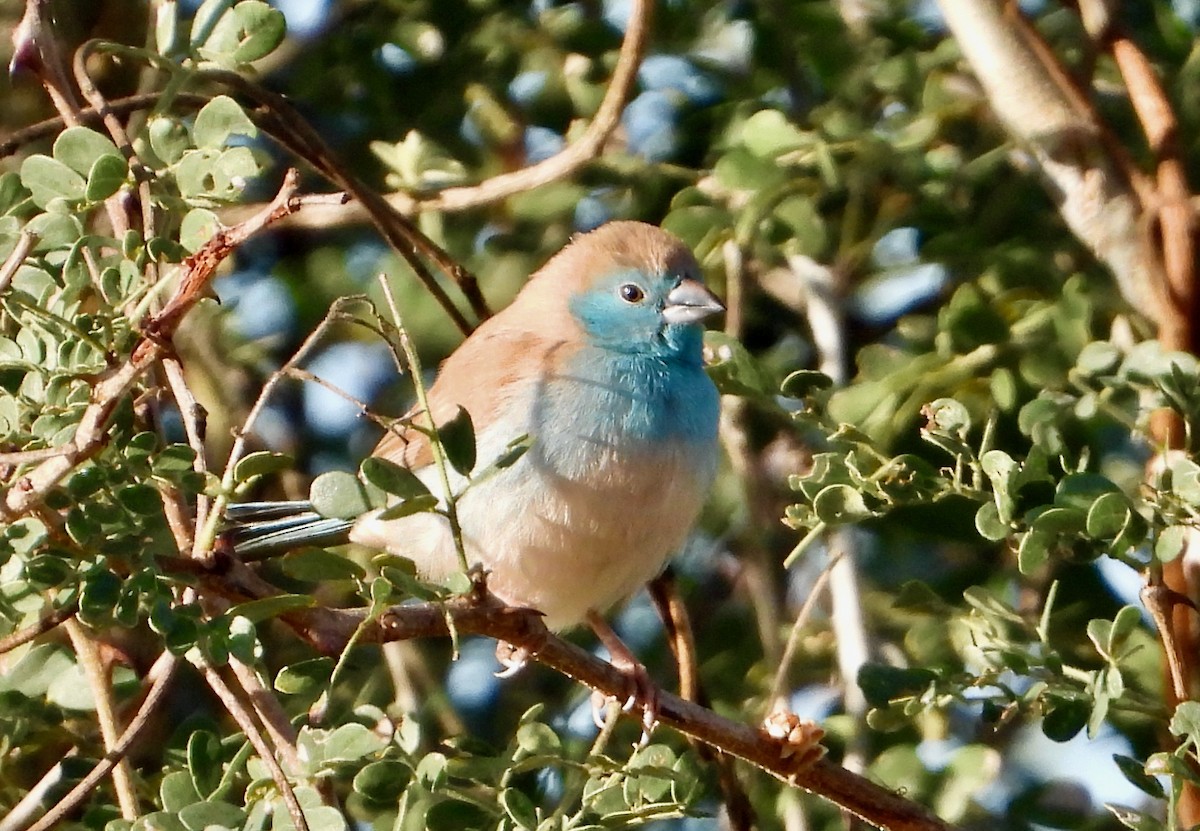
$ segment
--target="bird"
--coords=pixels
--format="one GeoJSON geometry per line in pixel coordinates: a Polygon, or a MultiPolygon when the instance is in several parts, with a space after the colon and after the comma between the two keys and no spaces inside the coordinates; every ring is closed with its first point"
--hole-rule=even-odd
{"type": "MultiPolygon", "coordinates": [[[[529,447],[517,461],[474,484],[455,470],[446,471],[456,508],[466,560],[486,570],[488,590],[504,603],[539,610],[548,628],[557,632],[589,622],[612,654],[618,648],[604,632],[603,614],[659,574],[696,523],[718,468],[719,393],[703,367],[703,321],[725,307],[705,284],[697,260],[681,240],[657,226],[635,221],[614,221],[577,236],[530,277],[509,306],[482,322],[445,361],[428,391],[428,417],[440,425],[465,408],[473,423],[479,460],[499,458],[519,437],[528,436],[529,447]]],[[[437,582],[462,569],[451,527],[443,513],[423,512],[388,520],[377,510],[351,520],[322,519],[302,503],[229,506],[233,520],[272,519],[235,540],[235,550],[347,541],[410,558],[424,578],[437,582]]],[[[440,500],[447,498],[429,434],[411,425],[423,414],[412,412],[374,448],[374,455],[412,470],[440,500]]]]}

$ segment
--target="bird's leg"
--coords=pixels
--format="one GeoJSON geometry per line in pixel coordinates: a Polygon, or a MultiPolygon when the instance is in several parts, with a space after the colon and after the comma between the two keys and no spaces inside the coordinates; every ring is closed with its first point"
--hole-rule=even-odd
{"type": "Polygon", "coordinates": [[[657,722],[658,704],[658,689],[650,677],[646,667],[639,661],[602,616],[593,610],[587,612],[587,622],[609,653],[611,664],[629,679],[629,694],[622,708],[628,711],[636,704],[642,708],[643,742],[647,740],[657,722]]]}

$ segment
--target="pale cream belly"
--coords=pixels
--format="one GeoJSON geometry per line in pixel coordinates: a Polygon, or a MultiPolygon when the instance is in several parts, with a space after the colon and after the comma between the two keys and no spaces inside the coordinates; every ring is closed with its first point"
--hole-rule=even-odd
{"type": "MultiPolygon", "coordinates": [[[[602,611],[623,600],[660,572],[669,556],[681,546],[701,507],[710,479],[684,452],[664,452],[636,460],[604,453],[583,481],[571,481],[523,463],[467,491],[457,505],[468,561],[481,564],[490,572],[489,587],[506,603],[540,609],[551,629],[561,629],[582,622],[590,608],[602,611]]],[[[366,518],[356,525],[352,537],[357,542],[412,558],[426,577],[437,580],[459,569],[448,524],[443,517],[426,514],[385,522],[366,518]]]]}

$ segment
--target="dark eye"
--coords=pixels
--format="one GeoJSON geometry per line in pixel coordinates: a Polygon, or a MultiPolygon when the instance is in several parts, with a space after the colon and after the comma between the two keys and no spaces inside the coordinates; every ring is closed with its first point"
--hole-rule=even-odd
{"type": "Polygon", "coordinates": [[[637,303],[644,299],[645,293],[641,287],[632,283],[627,283],[620,286],[618,290],[619,296],[625,301],[631,303],[637,303]]]}

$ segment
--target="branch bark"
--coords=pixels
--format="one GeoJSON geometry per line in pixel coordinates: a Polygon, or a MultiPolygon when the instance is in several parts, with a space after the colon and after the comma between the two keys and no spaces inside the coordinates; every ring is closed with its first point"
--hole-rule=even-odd
{"type": "Polygon", "coordinates": [[[1007,0],[937,0],[945,21],[986,93],[987,100],[1010,134],[1033,154],[1064,219],[1074,234],[1111,270],[1126,301],[1157,324],[1160,331],[1186,328],[1186,320],[1172,301],[1162,260],[1146,219],[1155,199],[1152,186],[1135,167],[1084,96],[1038,35],[1007,0]]]}
{"type": "MultiPolygon", "coordinates": [[[[448,637],[450,621],[458,633],[484,635],[526,650],[532,659],[582,684],[607,695],[622,696],[628,688],[627,678],[619,669],[548,631],[537,611],[504,606],[489,595],[477,593],[439,604],[419,604],[391,607],[373,620],[367,620],[369,611],[316,608],[285,614],[280,618],[313,647],[326,655],[339,655],[353,636],[360,643],[385,643],[425,637],[448,637]]],[[[748,762],[788,784],[806,790],[832,802],[871,825],[890,831],[948,831],[951,827],[919,805],[824,758],[810,765],[802,756],[789,755],[790,746],[759,729],[722,717],[709,709],[661,689],[657,692],[659,722],[709,746],[748,762]]],[[[277,595],[280,591],[247,566],[219,550],[208,566],[191,559],[162,564],[167,569],[179,569],[198,575],[205,589],[237,601],[277,595]]]]}

